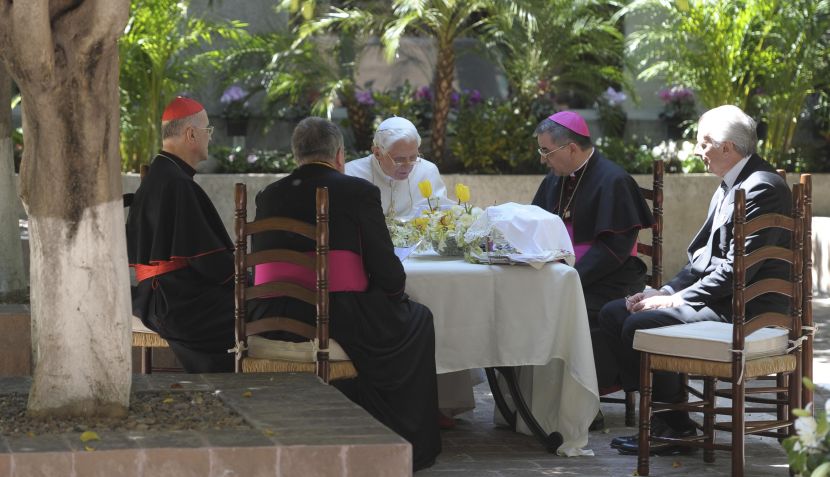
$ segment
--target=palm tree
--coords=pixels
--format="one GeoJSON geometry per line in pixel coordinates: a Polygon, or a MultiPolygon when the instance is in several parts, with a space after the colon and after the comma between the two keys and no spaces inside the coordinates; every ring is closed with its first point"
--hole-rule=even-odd
{"type": "Polygon", "coordinates": [[[160,121],[163,107],[177,94],[195,89],[205,75],[199,73],[211,65],[215,67],[222,58],[215,49],[210,48],[213,38],[220,37],[232,42],[241,41],[246,35],[240,22],[215,23],[188,15],[189,0],[133,0],[130,7],[130,18],[124,33],[119,42],[120,60],[121,122],[121,143],[122,167],[127,170],[138,170],[140,164],[146,163],[160,146],[160,121]]]}
{"type": "Polygon", "coordinates": [[[769,134],[762,147],[768,159],[783,167],[790,149],[796,123],[806,98],[823,80],[818,73],[826,63],[830,25],[830,3],[826,0],[687,0],[673,2],[662,0],[635,0],[623,10],[622,14],[633,12],[644,15],[645,20],[640,30],[631,36],[630,49],[640,55],[641,77],[647,79],[662,76],[671,84],[684,84],[694,89],[706,109],[725,104],[733,104],[758,117],[766,116],[770,123],[769,134]]]}
{"type": "Polygon", "coordinates": [[[531,31],[535,29],[535,21],[531,14],[517,2],[502,0],[392,0],[393,20],[385,26],[381,40],[384,45],[388,62],[394,58],[403,35],[409,33],[430,37],[434,39],[437,51],[435,74],[433,85],[434,94],[431,130],[431,157],[439,165],[444,158],[447,123],[451,104],[452,84],[455,74],[455,52],[453,46],[456,39],[467,37],[476,37],[485,38],[499,34],[498,30],[491,27],[498,21],[502,25],[518,20],[531,31]]]}

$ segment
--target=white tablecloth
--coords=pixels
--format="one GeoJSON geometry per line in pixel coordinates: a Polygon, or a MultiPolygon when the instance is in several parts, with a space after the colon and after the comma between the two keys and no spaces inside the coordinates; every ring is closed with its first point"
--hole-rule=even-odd
{"type": "MultiPolygon", "coordinates": [[[[433,313],[436,333],[436,364],[438,373],[493,366],[533,366],[523,371],[520,381],[532,413],[546,432],[559,431],[565,439],[559,453],[569,453],[587,445],[588,427],[599,409],[599,402],[590,335],[584,300],[578,275],[574,269],[561,263],[549,263],[539,271],[528,266],[480,265],[467,263],[458,258],[448,258],[435,255],[411,256],[404,264],[407,275],[406,291],[415,300],[428,306],[433,313]]],[[[518,430],[530,434],[521,422],[518,430]]]]}

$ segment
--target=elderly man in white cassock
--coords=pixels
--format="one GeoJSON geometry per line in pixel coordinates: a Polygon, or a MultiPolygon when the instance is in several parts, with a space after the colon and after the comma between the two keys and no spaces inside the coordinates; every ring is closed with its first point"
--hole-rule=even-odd
{"type": "Polygon", "coordinates": [[[375,132],[371,156],[346,162],[346,174],[368,180],[380,189],[382,206],[385,215],[400,218],[408,218],[417,215],[429,207],[426,199],[422,197],[417,184],[428,179],[432,184],[434,207],[439,202],[446,202],[446,187],[435,164],[419,156],[419,149],[421,138],[413,123],[403,117],[392,117],[383,121],[375,132]]]}
{"type": "MultiPolygon", "coordinates": [[[[401,117],[390,117],[382,122],[375,132],[371,155],[347,162],[345,166],[346,174],[368,180],[380,189],[383,212],[386,216],[403,219],[417,216],[430,207],[426,198],[422,197],[417,184],[429,179],[433,192],[433,206],[453,204],[446,198],[446,187],[435,164],[419,156],[421,138],[413,122],[401,117]]],[[[480,370],[456,372],[438,375],[439,406],[442,414],[439,424],[444,428],[454,427],[453,416],[474,408],[475,404],[472,389],[473,384],[483,383],[483,374],[480,370]]]]}

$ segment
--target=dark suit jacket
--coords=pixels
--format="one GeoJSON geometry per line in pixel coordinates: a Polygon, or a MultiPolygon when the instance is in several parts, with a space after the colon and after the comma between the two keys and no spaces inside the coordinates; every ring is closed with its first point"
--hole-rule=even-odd
{"type": "MultiPolygon", "coordinates": [[[[716,218],[714,214],[724,194],[718,190],[711,200],[706,221],[688,247],[689,262],[667,285],[679,292],[686,303],[697,308],[707,306],[731,321],[731,303],[733,287],[733,270],[734,248],[733,232],[735,189],[745,189],[747,220],[768,213],[790,214],[792,205],[792,200],[789,187],[770,165],[756,155],[752,155],[740,173],[733,187],[725,192],[725,200],[716,218]]],[[[775,260],[766,260],[749,269],[747,275],[747,282],[768,278],[789,278],[788,264],[775,260]]],[[[772,228],[748,237],[746,241],[746,251],[750,252],[762,246],[771,245],[788,246],[790,236],[780,229],[772,228]]],[[[785,311],[788,303],[785,297],[768,293],[747,304],[748,316],[760,311],[785,311]]]]}

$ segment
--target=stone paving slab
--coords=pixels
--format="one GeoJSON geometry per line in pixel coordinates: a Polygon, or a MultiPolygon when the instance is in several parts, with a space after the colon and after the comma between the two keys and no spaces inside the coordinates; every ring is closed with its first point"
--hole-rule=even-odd
{"type": "MultiPolygon", "coordinates": [[[[0,476],[51,477],[117,476],[194,477],[217,476],[322,477],[411,476],[411,446],[333,388],[322,384],[315,376],[302,374],[258,374],[182,375],[168,374],[134,375],[133,391],[161,391],[172,394],[185,391],[212,391],[251,425],[251,430],[161,431],[101,431],[92,452],[79,439],[80,433],[34,436],[0,436],[0,476]]],[[[31,384],[31,378],[2,378],[0,382],[0,393],[27,392],[31,384]]]]}

